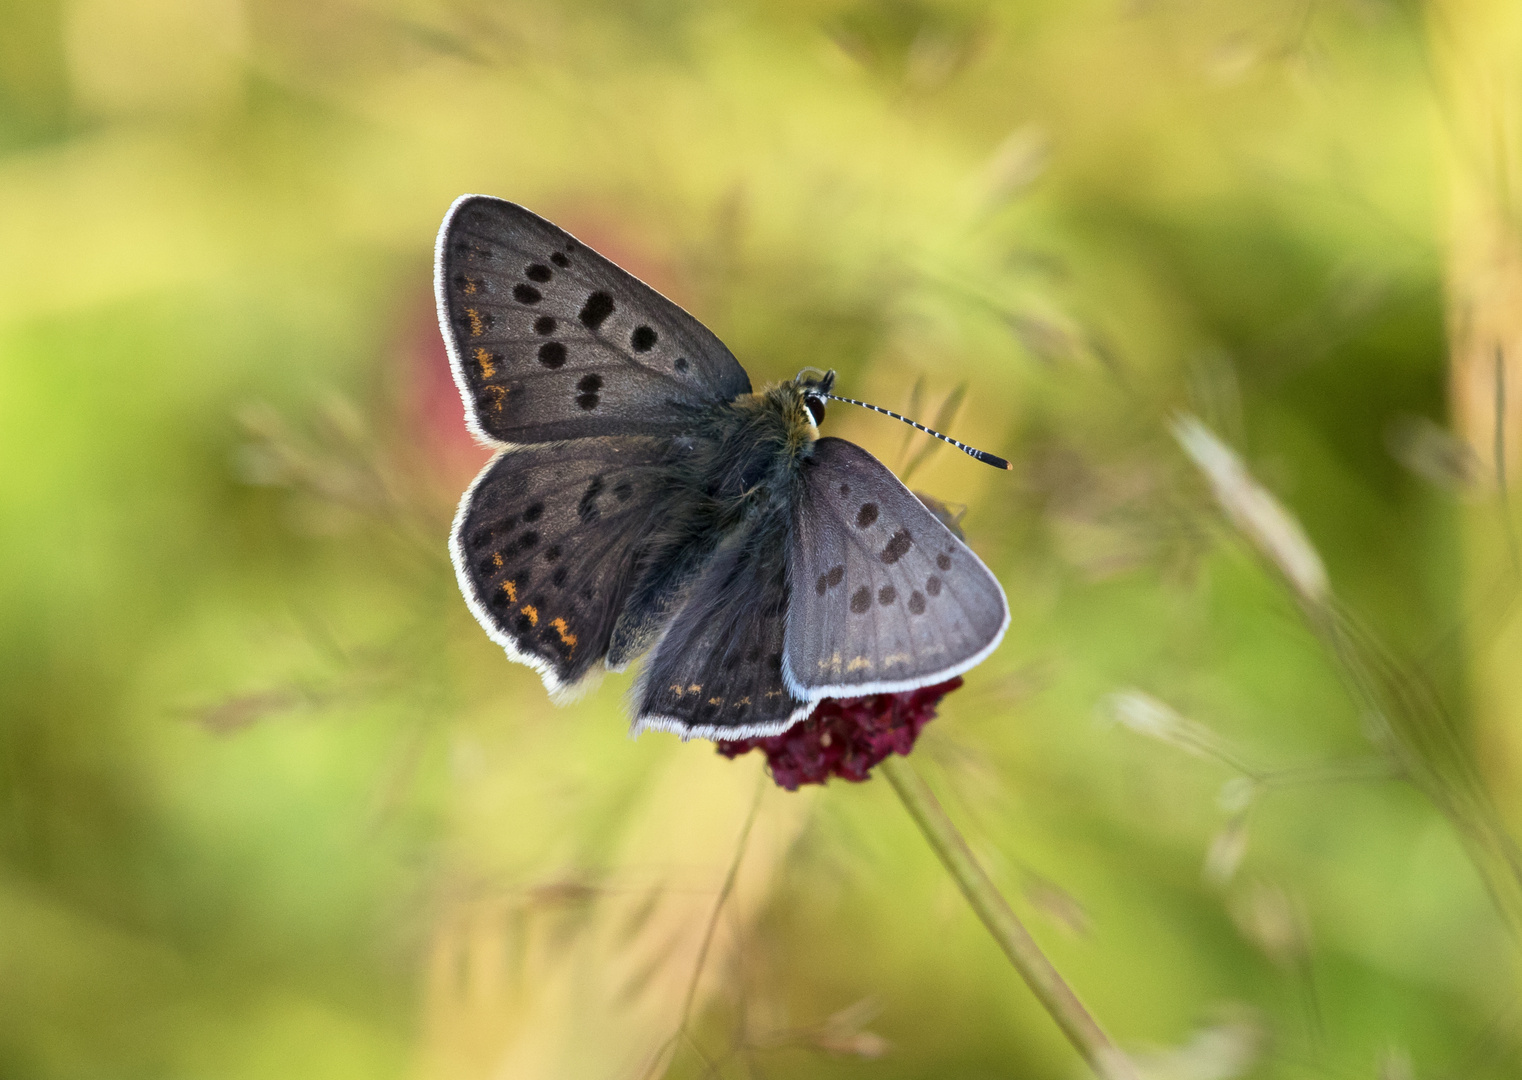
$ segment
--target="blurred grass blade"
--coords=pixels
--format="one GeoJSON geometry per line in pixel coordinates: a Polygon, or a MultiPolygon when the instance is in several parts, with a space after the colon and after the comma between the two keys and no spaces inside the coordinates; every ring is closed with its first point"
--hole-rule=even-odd
{"type": "MultiPolygon", "coordinates": [[[[963,381],[947,397],[938,410],[934,419],[928,426],[945,434],[949,430],[964,399],[968,384],[963,381]]],[[[920,449],[907,463],[901,474],[900,479],[907,483],[910,477],[938,450],[944,445],[941,441],[926,436],[920,449]]],[[[917,433],[910,429],[911,436],[917,433]]]]}
{"type": "MultiPolygon", "coordinates": [[[[916,378],[908,398],[903,414],[911,418],[917,418],[923,403],[926,377],[922,372],[916,378]]],[[[914,437],[917,433],[916,429],[905,427],[899,455],[899,467],[897,471],[902,480],[907,478],[911,452],[914,444],[914,437]]]]}
{"type": "Polygon", "coordinates": [[[1253,478],[1237,454],[1216,437],[1198,418],[1184,413],[1175,420],[1172,433],[1209,482],[1217,502],[1236,528],[1279,570],[1305,603],[1318,608],[1326,602],[1330,589],[1324,564],[1295,517],[1269,492],[1253,478]]]}
{"type": "Polygon", "coordinates": [[[1471,744],[1419,666],[1402,661],[1351,613],[1339,609],[1311,622],[1336,661],[1361,714],[1366,735],[1390,760],[1399,773],[1417,787],[1451,823],[1511,933],[1522,940],[1522,851],[1502,820],[1476,762],[1471,744]]]}

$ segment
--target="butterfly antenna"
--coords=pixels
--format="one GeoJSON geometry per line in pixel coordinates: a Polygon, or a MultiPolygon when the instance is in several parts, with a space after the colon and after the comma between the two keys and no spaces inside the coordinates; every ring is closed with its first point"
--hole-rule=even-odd
{"type": "Polygon", "coordinates": [[[923,432],[954,446],[979,461],[1004,470],[1013,470],[1012,464],[1005,459],[978,449],[974,448],[890,410],[859,400],[841,397],[831,394],[824,394],[826,398],[863,407],[899,420],[923,432]]]}

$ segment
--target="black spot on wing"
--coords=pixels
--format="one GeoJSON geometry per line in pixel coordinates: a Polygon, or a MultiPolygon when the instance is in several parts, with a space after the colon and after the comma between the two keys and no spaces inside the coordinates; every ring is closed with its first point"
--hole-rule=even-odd
{"type": "Polygon", "coordinates": [[[947,553],[937,554],[936,563],[938,568],[943,571],[949,571],[951,567],[951,559],[947,553]]]}
{"type": "Polygon", "coordinates": [[[543,283],[550,281],[552,277],[552,272],[549,267],[538,263],[530,265],[525,271],[525,275],[534,282],[543,283]]]}
{"type": "Polygon", "coordinates": [[[900,529],[893,534],[888,543],[879,555],[880,560],[884,563],[890,565],[895,563],[909,551],[912,545],[912,537],[906,529],[900,529]]]}
{"type": "Polygon", "coordinates": [[[868,611],[872,603],[872,597],[870,589],[864,586],[857,589],[853,594],[850,601],[850,610],[856,614],[862,614],[868,611]]]}
{"type": "Polygon", "coordinates": [[[603,380],[601,376],[595,373],[590,373],[582,377],[578,384],[578,389],[583,393],[595,393],[601,389],[603,385],[603,380]]]}
{"type": "Polygon", "coordinates": [[[866,528],[870,526],[879,518],[879,508],[875,503],[867,502],[860,507],[856,520],[857,528],[866,528]]]}
{"type": "Polygon", "coordinates": [[[598,498],[604,490],[605,482],[602,476],[596,476],[589,484],[578,505],[578,516],[583,523],[590,523],[600,519],[601,511],[597,503],[598,498]]]}
{"type": "Polygon", "coordinates": [[[932,575],[927,580],[925,586],[925,592],[932,597],[938,596],[942,590],[942,581],[938,576],[932,575]]]}
{"type": "Polygon", "coordinates": [[[527,530],[504,548],[503,553],[505,558],[514,558],[531,550],[539,543],[540,535],[536,530],[527,530]]]}
{"type": "Polygon", "coordinates": [[[520,283],[513,287],[514,298],[525,305],[533,305],[541,302],[542,294],[538,289],[531,285],[520,283]]]}
{"type": "Polygon", "coordinates": [[[476,396],[478,410],[482,413],[500,413],[508,391],[505,387],[497,385],[485,385],[476,396]]]}
{"type": "Polygon", "coordinates": [[[547,336],[554,333],[557,327],[557,320],[551,316],[541,316],[535,320],[534,327],[535,332],[542,336],[547,336]]]}
{"type": "Polygon", "coordinates": [[[590,330],[596,331],[614,311],[615,305],[611,296],[607,292],[597,291],[590,294],[578,315],[578,319],[590,330]]]}
{"type": "Polygon", "coordinates": [[[566,255],[558,251],[551,254],[550,259],[554,264],[562,268],[569,267],[569,260],[566,255]]]}
{"type": "Polygon", "coordinates": [[[472,307],[464,309],[463,313],[455,318],[455,325],[462,334],[468,333],[470,337],[480,337],[496,326],[496,316],[490,312],[484,311],[472,307]]]}
{"type": "Polygon", "coordinates": [[[897,596],[896,589],[891,585],[886,585],[881,588],[878,593],[878,603],[882,606],[888,606],[894,603],[897,596]]]}
{"type": "Polygon", "coordinates": [[[540,346],[538,353],[538,362],[547,368],[557,369],[563,366],[566,361],[567,353],[566,346],[559,342],[548,342],[540,346]]]}
{"type": "Polygon", "coordinates": [[[634,330],[631,336],[631,345],[636,352],[644,353],[650,351],[659,339],[655,330],[647,325],[641,325],[634,330]]]}
{"type": "Polygon", "coordinates": [[[918,615],[923,613],[926,608],[926,600],[923,594],[918,591],[912,591],[907,607],[911,614],[918,615]]]}

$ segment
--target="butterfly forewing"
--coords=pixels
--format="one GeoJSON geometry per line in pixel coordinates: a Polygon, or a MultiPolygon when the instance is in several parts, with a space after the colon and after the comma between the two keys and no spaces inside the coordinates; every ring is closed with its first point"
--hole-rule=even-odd
{"type": "Polygon", "coordinates": [[[785,634],[789,607],[787,514],[784,508],[772,512],[720,550],[698,578],[645,667],[637,692],[636,730],[654,728],[718,740],[776,734],[807,714],[812,704],[789,691],[782,673],[785,634]]]}
{"type": "Polygon", "coordinates": [[[1002,636],[1010,615],[1000,584],[978,558],[877,460],[857,445],[835,438],[822,438],[803,467],[804,486],[792,513],[792,594],[787,627],[786,670],[794,693],[802,697],[840,697],[901,690],[937,682],[968,669],[989,653],[1002,636]]]}
{"type": "Polygon", "coordinates": [[[496,456],[462,500],[450,543],[460,585],[482,627],[515,659],[539,669],[552,692],[576,681],[603,657],[640,558],[642,540],[671,517],[662,482],[669,460],[670,442],[652,438],[618,438],[509,449],[496,456]]]}
{"type": "Polygon", "coordinates": [[[436,254],[435,287],[441,325],[470,422],[477,434],[499,443],[526,444],[593,436],[671,433],[690,427],[694,414],[751,391],[746,373],[726,347],[690,314],[555,226],[516,204],[482,196],[465,196],[456,202],[442,224],[436,254]]]}

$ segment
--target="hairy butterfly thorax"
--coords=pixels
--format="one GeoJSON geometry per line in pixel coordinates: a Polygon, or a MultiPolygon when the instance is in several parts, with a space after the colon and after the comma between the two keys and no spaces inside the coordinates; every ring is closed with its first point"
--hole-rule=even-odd
{"type": "MultiPolygon", "coordinates": [[[[834,372],[809,371],[755,394],[744,370],[719,340],[691,316],[563,231],[519,206],[482,196],[465,196],[453,205],[440,231],[434,275],[440,322],[472,431],[499,450],[462,499],[449,542],[460,586],[476,619],[513,659],[533,667],[557,696],[577,687],[597,668],[619,669],[648,651],[634,694],[635,726],[724,739],[775,733],[804,717],[820,699],[902,690],[942,682],[978,662],[998,644],[1009,618],[1000,585],[971,551],[864,449],[818,433],[827,400],[856,401],[833,396],[834,372]]],[[[1008,468],[1008,462],[931,432],[980,459],[1008,468]]]]}
{"type": "Polygon", "coordinates": [[[752,506],[769,498],[789,498],[800,468],[817,437],[817,430],[796,380],[768,387],[759,394],[741,396],[721,413],[720,430],[712,475],[719,491],[752,506]]]}

